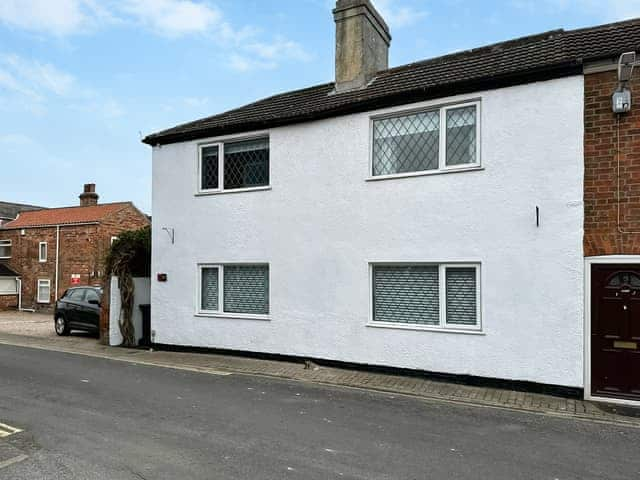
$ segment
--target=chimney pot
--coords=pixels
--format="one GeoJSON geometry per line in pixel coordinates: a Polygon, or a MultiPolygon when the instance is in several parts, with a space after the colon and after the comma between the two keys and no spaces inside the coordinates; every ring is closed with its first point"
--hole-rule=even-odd
{"type": "Polygon", "coordinates": [[[95,194],[96,186],[94,183],[90,183],[84,185],[83,193],[79,195],[80,202],[80,206],[92,206],[98,204],[99,195],[96,192],[95,194]]]}
{"type": "Polygon", "coordinates": [[[335,92],[341,92],[363,88],[376,76],[377,72],[388,68],[388,52],[391,39],[389,28],[382,17],[369,0],[337,0],[336,7],[333,11],[336,27],[335,92]]]}

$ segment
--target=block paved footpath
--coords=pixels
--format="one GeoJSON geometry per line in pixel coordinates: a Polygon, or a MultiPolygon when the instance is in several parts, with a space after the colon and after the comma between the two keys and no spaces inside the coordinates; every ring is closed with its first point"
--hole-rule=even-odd
{"type": "Polygon", "coordinates": [[[14,313],[10,318],[6,313],[0,313],[0,343],[90,356],[145,365],[187,370],[219,375],[239,374],[275,377],[321,384],[373,390],[422,398],[428,400],[445,401],[497,408],[503,408],[528,412],[640,427],[640,410],[556,396],[496,388],[466,385],[421,377],[390,374],[313,365],[306,369],[303,361],[298,362],[260,359],[214,353],[199,353],[130,349],[100,345],[95,339],[80,334],[60,338],[53,333],[53,322],[50,316],[14,313]]]}

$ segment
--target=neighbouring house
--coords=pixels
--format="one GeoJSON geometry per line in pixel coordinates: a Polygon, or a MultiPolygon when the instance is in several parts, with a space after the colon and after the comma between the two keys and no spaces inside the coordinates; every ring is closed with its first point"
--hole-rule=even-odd
{"type": "Polygon", "coordinates": [[[152,329],[157,343],[272,353],[568,387],[588,397],[622,401],[640,401],[640,129],[640,107],[629,105],[628,88],[640,93],[638,80],[630,76],[635,50],[640,49],[640,19],[570,31],[557,30],[388,69],[389,28],[369,0],[339,0],[333,12],[336,24],[336,81],[283,94],[147,136],[143,141],[153,147],[153,236],[152,329]]]}
{"type": "Polygon", "coordinates": [[[45,207],[41,207],[30,205],[20,204],[0,201],[0,226],[10,221],[15,220],[20,213],[24,211],[36,210],[40,210],[45,207]]]}
{"type": "Polygon", "coordinates": [[[0,227],[0,309],[18,306],[23,309],[45,310],[52,308],[55,302],[66,289],[75,285],[101,285],[103,281],[103,262],[111,243],[122,231],[139,229],[150,224],[148,218],[130,202],[99,204],[94,184],[86,184],[80,198],[80,206],[24,211],[14,220],[0,227]]]}

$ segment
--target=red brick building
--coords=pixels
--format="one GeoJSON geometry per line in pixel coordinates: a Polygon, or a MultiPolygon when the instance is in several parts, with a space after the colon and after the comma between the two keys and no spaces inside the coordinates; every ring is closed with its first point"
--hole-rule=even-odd
{"type": "Polygon", "coordinates": [[[139,229],[150,224],[149,219],[130,202],[99,204],[94,184],[87,184],[80,196],[80,206],[22,212],[18,218],[0,227],[0,309],[17,308],[40,310],[52,308],[56,300],[69,287],[75,285],[102,285],[104,260],[112,241],[123,231],[139,229]]]}

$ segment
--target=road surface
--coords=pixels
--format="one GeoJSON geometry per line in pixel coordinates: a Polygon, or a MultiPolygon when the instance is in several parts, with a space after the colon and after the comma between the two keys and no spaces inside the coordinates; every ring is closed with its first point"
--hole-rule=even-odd
{"type": "Polygon", "coordinates": [[[23,431],[0,438],[0,479],[109,479],[243,479],[366,479],[474,479],[626,480],[640,478],[640,429],[488,408],[427,401],[388,394],[239,375],[213,375],[139,365],[63,353],[0,345],[0,423],[23,431]]]}

